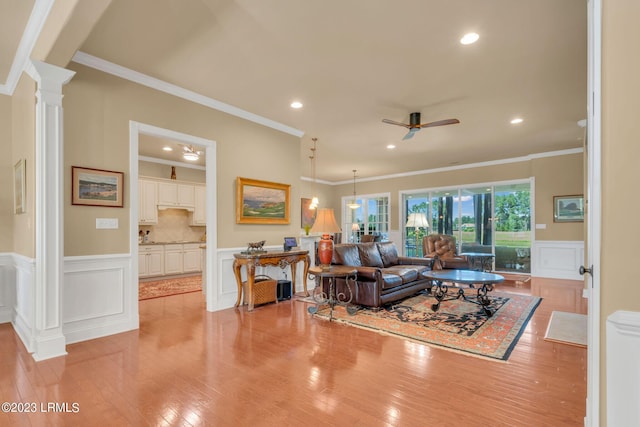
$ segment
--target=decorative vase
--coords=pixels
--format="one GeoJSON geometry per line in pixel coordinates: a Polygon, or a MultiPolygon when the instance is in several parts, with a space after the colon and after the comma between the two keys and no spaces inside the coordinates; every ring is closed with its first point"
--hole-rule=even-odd
{"type": "Polygon", "coordinates": [[[172,166],[171,169],[171,178],[172,180],[176,180],[177,179],[176,177],[176,173],[175,166],[172,166]]]}
{"type": "Polygon", "coordinates": [[[323,269],[327,269],[331,267],[330,266],[333,254],[333,241],[329,238],[329,234],[323,234],[321,239],[318,243],[318,258],[323,269]]]}

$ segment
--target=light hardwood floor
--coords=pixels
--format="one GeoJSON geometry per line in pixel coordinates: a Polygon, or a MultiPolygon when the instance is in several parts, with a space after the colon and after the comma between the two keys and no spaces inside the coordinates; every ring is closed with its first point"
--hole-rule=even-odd
{"type": "MultiPolygon", "coordinates": [[[[43,425],[91,426],[198,425],[231,426],[570,426],[583,426],[586,390],[586,348],[548,342],[543,339],[552,310],[570,311],[561,292],[556,300],[552,291],[548,292],[506,363],[479,359],[311,317],[306,313],[307,304],[296,300],[261,307],[251,312],[235,309],[206,313],[202,293],[192,293],[140,302],[140,330],[67,346],[69,355],[36,363],[28,354],[9,324],[0,325],[0,394],[2,402],[36,402],[39,412],[28,414],[0,413],[0,426],[43,425]],[[42,403],[67,403],[70,411],[79,408],[77,413],[40,412],[42,403]]],[[[502,286],[502,290],[529,294],[531,289],[502,286]]],[[[545,279],[534,279],[534,289],[545,285],[545,279]]]]}

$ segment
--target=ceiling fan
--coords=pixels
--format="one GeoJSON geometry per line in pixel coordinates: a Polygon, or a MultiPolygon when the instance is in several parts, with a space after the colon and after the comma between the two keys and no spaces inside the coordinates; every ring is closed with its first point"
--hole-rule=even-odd
{"type": "Polygon", "coordinates": [[[389,124],[397,125],[405,127],[409,129],[409,132],[402,138],[405,140],[412,138],[416,132],[423,128],[440,126],[460,123],[459,119],[448,119],[436,121],[428,123],[421,124],[420,121],[421,112],[415,112],[410,114],[410,123],[408,124],[402,123],[387,119],[382,119],[382,122],[389,124]]]}
{"type": "Polygon", "coordinates": [[[187,160],[194,161],[198,160],[200,156],[204,153],[195,149],[194,146],[190,145],[182,145],[183,149],[183,158],[187,160]]]}

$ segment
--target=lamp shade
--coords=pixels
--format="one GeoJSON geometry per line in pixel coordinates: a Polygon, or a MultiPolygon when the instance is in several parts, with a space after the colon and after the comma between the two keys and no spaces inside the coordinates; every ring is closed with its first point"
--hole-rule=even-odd
{"type": "Polygon", "coordinates": [[[430,227],[429,226],[429,224],[424,213],[410,213],[406,224],[405,227],[424,228],[430,227]]]}
{"type": "Polygon", "coordinates": [[[353,223],[352,226],[352,231],[358,231],[360,230],[360,226],[359,223],[353,223]]]}
{"type": "Polygon", "coordinates": [[[321,208],[317,210],[316,218],[311,230],[312,233],[317,233],[326,234],[340,232],[341,230],[336,221],[333,209],[325,208],[321,208]]]}

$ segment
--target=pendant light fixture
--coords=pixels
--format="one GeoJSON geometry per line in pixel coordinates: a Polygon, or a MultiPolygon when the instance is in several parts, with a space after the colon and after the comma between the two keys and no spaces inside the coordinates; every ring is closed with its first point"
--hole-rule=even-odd
{"type": "Polygon", "coordinates": [[[316,191],[316,148],[317,138],[312,138],[313,146],[310,150],[311,150],[311,155],[309,156],[311,163],[311,170],[313,182],[313,195],[311,203],[309,207],[311,209],[317,209],[319,202],[316,191]]]}
{"type": "Polygon", "coordinates": [[[360,207],[361,206],[357,203],[356,192],[356,170],[353,170],[353,198],[352,202],[347,205],[350,209],[356,209],[360,207]]]}

